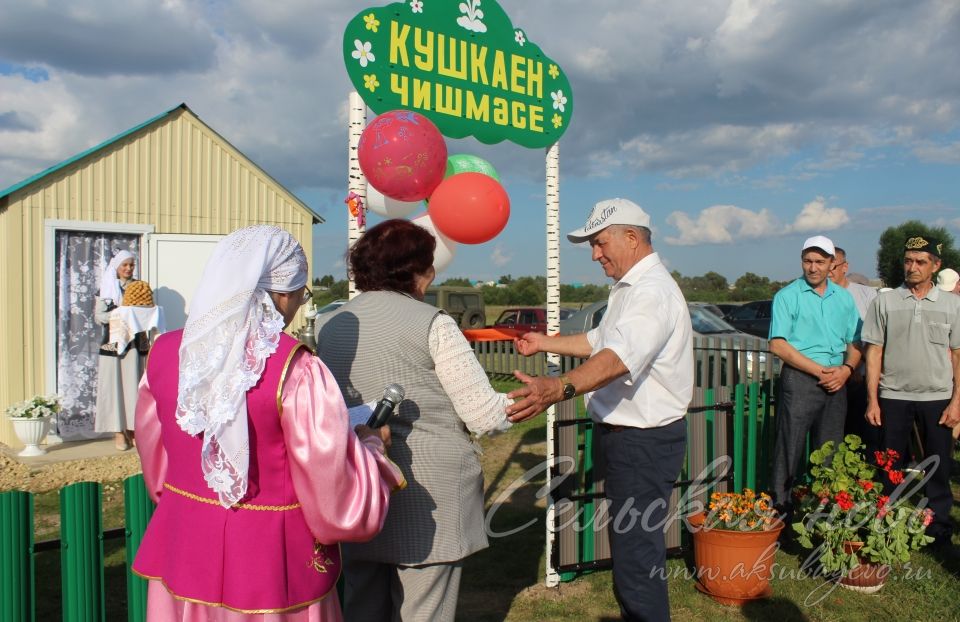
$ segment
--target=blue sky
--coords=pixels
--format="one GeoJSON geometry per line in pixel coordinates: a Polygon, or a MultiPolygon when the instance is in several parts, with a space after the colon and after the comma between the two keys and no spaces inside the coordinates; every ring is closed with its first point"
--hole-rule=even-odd
{"type": "MultiPolygon", "coordinates": [[[[882,229],[913,218],[960,233],[960,3],[941,0],[808,0],[676,0],[672,2],[541,0],[500,0],[513,22],[565,69],[574,91],[575,117],[561,144],[561,230],[580,227],[594,201],[624,196],[641,204],[653,217],[655,246],[670,267],[690,276],[713,270],[733,279],[748,271],[783,280],[799,274],[799,249],[806,236],[823,233],[848,250],[852,270],[874,277],[876,244],[882,229]]],[[[342,61],[341,36],[345,23],[368,4],[345,0],[225,1],[154,0],[25,0],[0,6],[0,187],[9,186],[182,102],[323,216],[327,222],[315,228],[314,273],[342,275],[346,236],[346,100],[350,87],[342,61]]],[[[440,278],[538,274],[545,272],[544,153],[507,143],[489,146],[462,139],[448,142],[448,152],[478,154],[495,165],[512,200],[512,215],[506,228],[495,240],[479,246],[459,246],[453,264],[440,278]]],[[[604,282],[587,250],[561,243],[562,282],[604,282]]]]}

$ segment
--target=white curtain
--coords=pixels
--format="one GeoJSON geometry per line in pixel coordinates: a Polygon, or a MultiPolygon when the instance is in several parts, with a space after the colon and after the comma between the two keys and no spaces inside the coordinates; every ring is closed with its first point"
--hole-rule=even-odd
{"type": "Polygon", "coordinates": [[[63,397],[63,411],[59,414],[55,429],[63,440],[73,440],[100,436],[93,431],[96,395],[99,349],[105,328],[93,320],[95,297],[99,290],[101,274],[114,254],[121,250],[127,250],[140,257],[140,235],[71,231],[58,231],[56,237],[57,273],[56,278],[57,332],[57,393],[63,397]]]}

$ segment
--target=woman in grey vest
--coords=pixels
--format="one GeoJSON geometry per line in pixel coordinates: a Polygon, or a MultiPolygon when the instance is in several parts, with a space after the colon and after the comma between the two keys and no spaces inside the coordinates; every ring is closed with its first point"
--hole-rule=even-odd
{"type": "Polygon", "coordinates": [[[463,559],[488,545],[484,527],[483,482],[477,447],[470,437],[510,425],[505,419],[506,395],[495,392],[454,320],[442,311],[421,301],[434,276],[433,259],[436,240],[428,231],[406,220],[388,220],[368,230],[349,252],[349,266],[361,294],[335,312],[319,333],[318,354],[336,378],[348,407],[379,400],[386,385],[397,382],[405,388],[405,398],[389,423],[393,441],[387,455],[401,468],[409,486],[393,495],[382,533],[367,543],[344,545],[345,619],[353,621],[420,620],[434,622],[454,619],[463,559]]]}

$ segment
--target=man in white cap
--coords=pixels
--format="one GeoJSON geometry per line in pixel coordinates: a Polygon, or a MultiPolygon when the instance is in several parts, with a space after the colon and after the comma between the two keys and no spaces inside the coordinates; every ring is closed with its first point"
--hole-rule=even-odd
{"type": "Polygon", "coordinates": [[[956,294],[960,293],[960,275],[956,270],[949,268],[945,268],[938,273],[937,278],[937,285],[939,289],[956,294]]]}
{"type": "Polygon", "coordinates": [[[792,508],[790,490],[804,472],[807,462],[806,441],[809,432],[811,449],[817,449],[826,441],[842,441],[847,406],[845,384],[860,362],[861,355],[859,348],[861,319],[852,296],[848,291],[829,280],[828,275],[834,261],[835,247],[831,240],[823,236],[813,236],[804,242],[801,253],[803,275],[776,293],[773,301],[769,337],[770,351],[784,361],[776,417],[776,431],[771,480],[771,493],[777,510],[789,513],[792,508]]]}
{"type": "Polygon", "coordinates": [[[542,351],[590,358],[562,377],[533,377],[514,372],[526,386],[507,395],[519,399],[506,410],[515,423],[539,413],[552,404],[582,394],[595,425],[598,472],[604,477],[605,493],[610,502],[610,532],[615,592],[624,620],[670,620],[665,566],[665,535],[668,501],[682,466],[686,445],[685,415],[693,390],[692,330],[689,312],[680,289],[651,246],[650,217],[636,204],[623,198],[597,202],[583,227],[568,234],[570,242],[590,242],[593,258],[615,282],[609,296],[607,310],[599,326],[586,333],[559,337],[529,332],[516,340],[516,348],[526,356],[542,351]]]}

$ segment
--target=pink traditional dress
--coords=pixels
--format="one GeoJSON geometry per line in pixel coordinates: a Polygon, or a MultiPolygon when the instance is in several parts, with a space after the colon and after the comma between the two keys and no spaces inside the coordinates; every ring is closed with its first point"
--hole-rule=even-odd
{"type": "Polygon", "coordinates": [[[267,320],[258,319],[248,324],[262,328],[254,338],[239,339],[241,359],[257,363],[242,381],[252,385],[240,394],[241,404],[229,406],[227,417],[215,410],[230,398],[206,387],[196,398],[183,385],[204,386],[197,379],[207,370],[216,388],[226,372],[231,380],[238,374],[224,352],[206,347],[201,368],[181,364],[192,350],[183,347],[190,327],[161,336],[154,345],[140,388],[136,412],[137,445],[147,489],[158,505],[134,561],[133,571],[149,580],[147,620],[229,621],[250,620],[338,621],[342,619],[335,586],[341,570],[339,542],[368,540],[381,530],[392,490],[406,485],[397,467],[383,456],[380,439],[372,436],[363,441],[351,430],[347,410],[337,385],[323,363],[285,333],[267,334],[266,342],[257,340],[275,313],[257,298],[249,313],[266,313],[267,320]],[[236,411],[242,414],[241,434],[230,437],[236,411]],[[199,427],[197,412],[206,416],[206,427],[199,427]],[[250,354],[265,342],[269,344],[259,355],[250,354]],[[191,434],[185,428],[193,425],[200,431],[191,434]]]}

